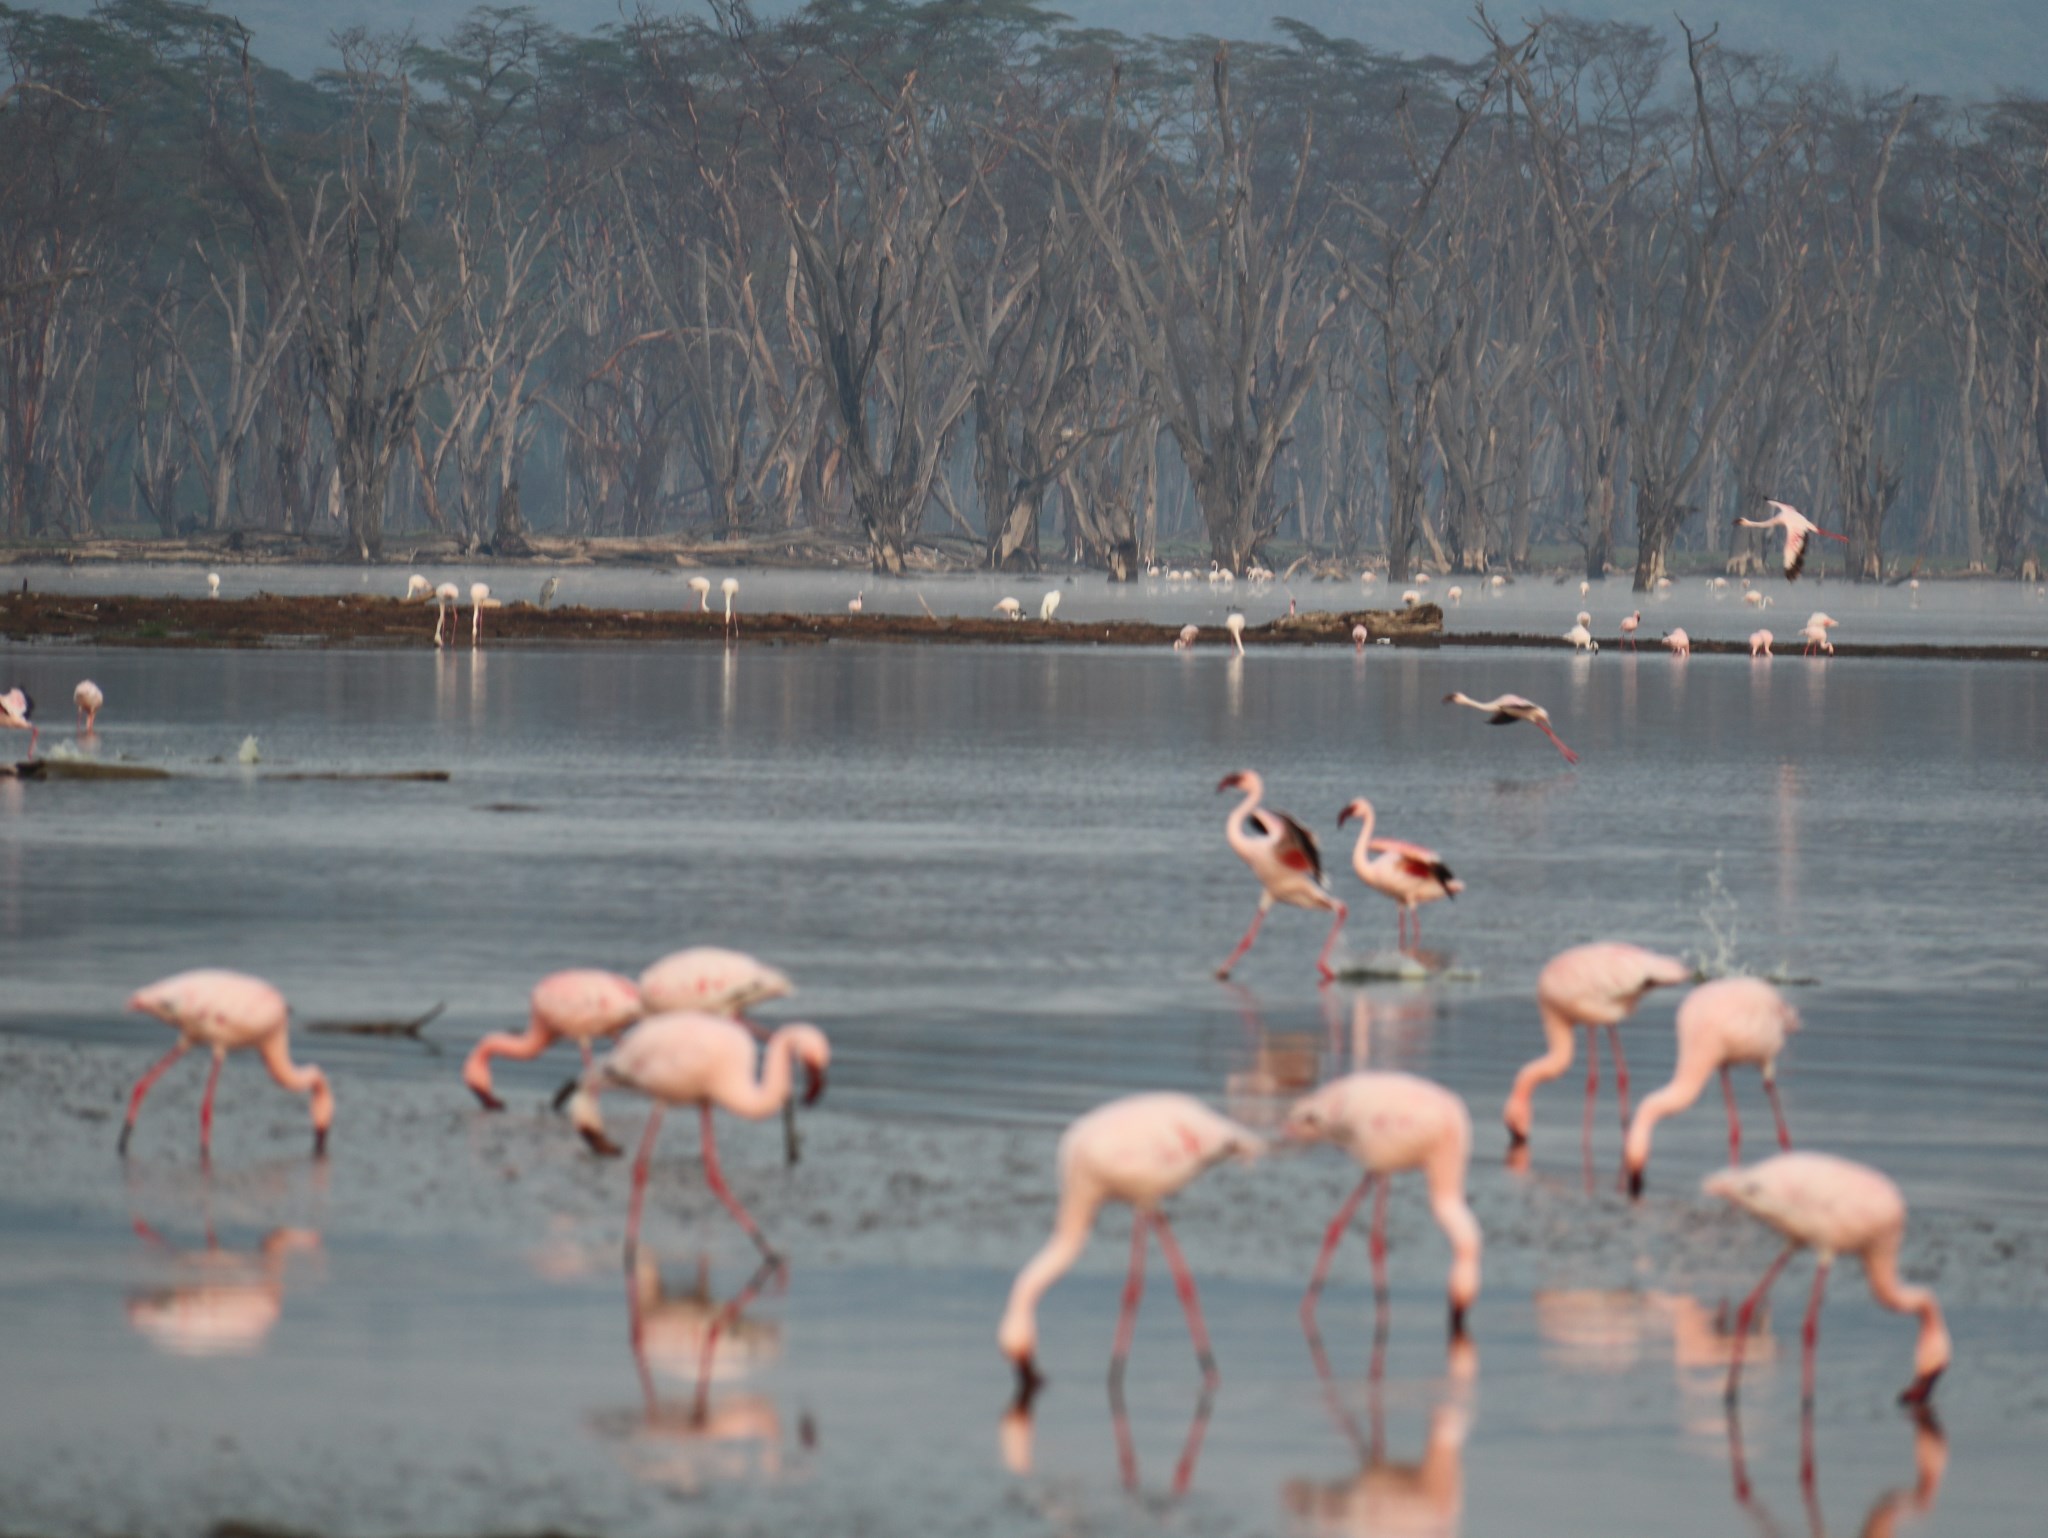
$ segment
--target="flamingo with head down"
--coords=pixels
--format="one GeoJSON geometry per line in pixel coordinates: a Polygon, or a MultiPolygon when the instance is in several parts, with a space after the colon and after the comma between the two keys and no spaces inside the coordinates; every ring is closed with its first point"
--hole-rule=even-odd
{"type": "Polygon", "coordinates": [[[29,758],[33,761],[39,737],[39,728],[33,721],[34,702],[24,689],[17,686],[0,695],[0,727],[23,730],[30,732],[29,758]]]}
{"type": "Polygon", "coordinates": [[[1333,911],[1336,916],[1317,961],[1318,974],[1326,981],[1336,976],[1328,961],[1349,910],[1329,892],[1314,834],[1286,813],[1261,808],[1263,781],[1256,772],[1245,769],[1222,778],[1217,792],[1232,789],[1244,791],[1244,799],[1226,819],[1226,841],[1258,878],[1263,890],[1255,916],[1241,941],[1215,975],[1224,980],[1251,947],[1269,911],[1277,903],[1313,910],[1333,911]]]}
{"type": "Polygon", "coordinates": [[[1717,1071],[1722,1083],[1729,1124],[1729,1164],[1739,1164],[1741,1133],[1730,1069],[1737,1064],[1758,1066],[1774,1116],[1780,1148],[1788,1151],[1792,1145],[1776,1083],[1776,1063],[1790,1033],[1800,1028],[1800,1017],[1772,985],[1758,978],[1736,977],[1707,982],[1689,994],[1676,1012],[1677,1062],[1671,1082],[1645,1098],[1627,1129],[1623,1159],[1631,1195],[1641,1195],[1655,1124],[1692,1106],[1717,1071]]]}
{"type": "Polygon", "coordinates": [[[489,1064],[494,1056],[523,1061],[539,1057],[559,1039],[576,1041],[587,1073],[593,1066],[592,1041],[616,1035],[645,1013],[640,989],[628,978],[597,969],[572,969],[547,975],[533,988],[529,1002],[529,1026],[523,1034],[493,1033],[481,1038],[465,1062],[461,1077],[486,1111],[504,1110],[504,1103],[496,1096],[489,1064]]]}
{"type": "Polygon", "coordinates": [[[1376,813],[1370,801],[1358,797],[1343,807],[1337,823],[1341,827],[1355,815],[1362,823],[1352,858],[1354,871],[1365,884],[1398,904],[1399,947],[1405,949],[1410,942],[1408,932],[1413,927],[1413,944],[1420,946],[1419,910],[1425,904],[1456,895],[1466,889],[1434,850],[1396,839],[1375,839],[1376,813]]]}

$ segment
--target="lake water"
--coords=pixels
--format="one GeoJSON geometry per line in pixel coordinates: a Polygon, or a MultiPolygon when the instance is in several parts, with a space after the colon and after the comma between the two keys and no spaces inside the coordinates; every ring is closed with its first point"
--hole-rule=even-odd
{"type": "MultiPolygon", "coordinates": [[[[1739,1431],[1757,1510],[1736,1502],[1715,1312],[1763,1273],[1774,1241],[1696,1193],[1726,1148],[1714,1096],[1660,1130],[1645,1200],[1621,1199],[1611,1099],[1582,1154],[1578,1072],[1539,1093],[1531,1167],[1507,1169],[1497,1112],[1515,1068],[1542,1046],[1530,992],[1543,958],[1607,936],[1790,979],[1805,1022],[1781,1068],[1795,1138],[1885,1167],[1913,1201],[1905,1271],[1939,1289],[1958,1343],[1936,1437],[1891,1404],[1911,1372],[1912,1322],[1876,1310],[1849,1263],[1829,1290],[1813,1433],[1820,1513],[1850,1531],[1887,1500],[1935,1534],[2030,1531],[2048,1406],[2048,1006],[2043,990],[2039,852],[2048,842],[2048,674],[2013,664],[1349,650],[1222,656],[1066,648],[658,648],[182,653],[14,646],[0,662],[43,703],[48,752],[77,677],[106,689],[99,753],[173,770],[159,783],[0,783],[0,1526],[12,1533],[184,1533],[229,1520],[343,1534],[869,1530],[1719,1534],[1801,1529],[1797,1334],[1811,1262],[1793,1263],[1751,1358],[1739,1431]],[[1127,1386],[1128,1462],[1103,1380],[1129,1226],[1117,1212],[1042,1316],[1049,1387],[1029,1428],[1002,1416],[1011,1384],[992,1337],[1010,1275],[1045,1235],[1058,1127],[1112,1094],[1171,1087],[1267,1122],[1292,1091],[1361,1060],[1428,1073],[1468,1097],[1475,1119],[1472,1201],[1489,1238],[1475,1362],[1445,1358],[1442,1242],[1411,1182],[1392,1201],[1392,1339],[1375,1388],[1363,1237],[1343,1251],[1322,1313],[1336,1381],[1320,1381],[1294,1312],[1319,1238],[1356,1173],[1329,1149],[1211,1173],[1174,1205],[1225,1376],[1205,1422],[1182,1322],[1156,1256],[1127,1386]],[[752,1250],[702,1188],[691,1117],[671,1117],[655,1169],[646,1239],[663,1273],[642,1283],[654,1408],[637,1375],[618,1253],[628,1171],[590,1158],[544,1104],[574,1053],[498,1068],[506,1115],[478,1112],[455,1076],[475,1036],[521,1023],[532,981],[561,965],[638,969],[683,943],[732,943],[786,967],[802,991],[763,1016],[816,1020],[834,1039],[833,1081],[790,1171],[774,1128],[721,1123],[728,1177],[791,1260],[694,1381],[705,1320],[749,1278],[752,1250]],[[1423,922],[1451,973],[1427,984],[1314,987],[1320,919],[1280,909],[1230,988],[1209,976],[1252,915],[1257,886],[1223,844],[1219,777],[1244,766],[1322,836],[1356,957],[1391,948],[1394,914],[1351,876],[1335,813],[1367,794],[1386,834],[1432,843],[1469,886],[1423,922]],[[295,1052],[330,1069],[340,1105],[330,1161],[307,1161],[304,1110],[239,1058],[224,1072],[213,1170],[196,1163],[197,1061],[153,1093],[125,1170],[112,1149],[126,1091],[169,1034],[120,1006],[141,982],[201,963],[258,971],[293,999],[295,1052]],[[1571,770],[1540,735],[1440,704],[1449,689],[1537,698],[1584,761],[1571,770]],[[314,1033],[310,1022],[408,1017],[445,1002],[423,1041],[314,1033]],[[431,769],[448,784],[281,780],[279,772],[431,769]]],[[[1652,996],[1625,1033],[1638,1095],[1670,1072],[1673,996],[1652,996]]],[[[1750,1149],[1768,1151],[1769,1115],[1753,1075],[1737,1077],[1750,1149]]]]}

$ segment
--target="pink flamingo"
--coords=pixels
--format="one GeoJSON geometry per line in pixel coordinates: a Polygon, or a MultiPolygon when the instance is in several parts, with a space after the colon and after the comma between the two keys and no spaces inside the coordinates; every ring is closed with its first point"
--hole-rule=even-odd
{"type": "Polygon", "coordinates": [[[1263,781],[1256,772],[1245,769],[1222,778],[1217,790],[1242,789],[1246,797],[1226,819],[1226,838],[1232,850],[1250,867],[1263,889],[1256,914],[1240,943],[1215,975],[1224,980],[1251,947],[1269,910],[1277,903],[1313,910],[1335,911],[1336,917],[1317,961],[1318,974],[1326,981],[1336,976],[1327,962],[1348,914],[1348,908],[1330,894],[1313,834],[1285,812],[1258,809],[1263,795],[1263,781]]]}
{"type": "Polygon", "coordinates": [[[0,695],[0,727],[30,731],[31,737],[28,758],[34,760],[40,730],[32,720],[34,702],[24,689],[17,686],[0,695]]]}
{"type": "Polygon", "coordinates": [[[83,680],[75,687],[73,696],[80,718],[80,734],[88,736],[94,734],[97,714],[104,704],[104,694],[98,685],[90,680],[83,680]]]}
{"type": "Polygon", "coordinates": [[[1352,855],[1353,870],[1366,885],[1398,904],[1398,946],[1406,949],[1411,919],[1414,932],[1413,944],[1420,946],[1419,910],[1422,905],[1455,895],[1465,889],[1433,849],[1398,840],[1372,838],[1377,816],[1371,803],[1361,797],[1348,803],[1339,814],[1339,827],[1356,815],[1363,821],[1352,855]]]}
{"type": "Polygon", "coordinates": [[[1471,1137],[1470,1117],[1461,1097],[1428,1080],[1404,1073],[1367,1071],[1341,1077],[1295,1103],[1286,1117],[1284,1135],[1292,1142],[1328,1141],[1343,1146],[1366,1172],[1329,1227],[1301,1307],[1302,1323],[1312,1338],[1317,1335],[1316,1308],[1334,1254],[1368,1189],[1376,1195],[1370,1243],[1376,1300],[1385,1305],[1386,1201],[1390,1174],[1419,1168],[1424,1174],[1433,1211],[1454,1252],[1448,1287],[1450,1333],[1454,1339],[1464,1335],[1466,1314],[1480,1293],[1481,1230],[1464,1196],[1471,1137]]]}
{"type": "Polygon", "coordinates": [[[433,597],[437,613],[436,627],[434,635],[435,645],[439,648],[444,645],[443,626],[452,610],[459,610],[460,590],[454,582],[450,581],[435,586],[433,597]]]}
{"type": "Polygon", "coordinates": [[[700,945],[671,953],[644,970],[639,979],[638,989],[649,1013],[697,1011],[737,1018],[757,1004],[792,994],[794,989],[789,977],[744,952],[700,945]]]}
{"type": "Polygon", "coordinates": [[[572,1119],[590,1147],[602,1156],[617,1156],[622,1150],[605,1135],[597,1099],[606,1088],[625,1087],[649,1096],[654,1102],[634,1165],[625,1247],[629,1262],[636,1253],[643,1204],[653,1148],[665,1110],[671,1106],[696,1105],[700,1112],[702,1154],[707,1184],[768,1259],[780,1257],[725,1184],[716,1153],[713,1106],[751,1120],[763,1120],[777,1112],[792,1094],[792,1059],[801,1060],[807,1071],[806,1104],[815,1102],[823,1092],[830,1059],[829,1041],[814,1025],[794,1024],[777,1029],[762,1050],[746,1028],[727,1018],[702,1013],[676,1012],[650,1017],[634,1027],[583,1078],[568,1105],[572,1119]]]}
{"type": "Polygon", "coordinates": [[[1224,1158],[1253,1159],[1265,1150],[1263,1139],[1191,1097],[1173,1092],[1127,1096],[1094,1109],[1071,1124],[1058,1144],[1059,1207],[1050,1239],[1017,1275],[998,1329],[998,1346],[1018,1371],[1018,1404],[1026,1407],[1044,1381],[1036,1366],[1037,1306],[1044,1294],[1080,1258],[1102,1205],[1117,1200],[1134,1208],[1131,1259],[1112,1356],[1111,1382],[1121,1383],[1142,1291],[1146,1235],[1154,1230],[1173,1275],[1206,1386],[1216,1383],[1218,1374],[1193,1278],[1159,1204],[1224,1158]]]}
{"type": "Polygon", "coordinates": [[[1743,977],[1711,981],[1693,990],[1680,1005],[1676,1015],[1677,1061],[1671,1082],[1643,1100],[1627,1130],[1624,1159],[1631,1195],[1640,1195],[1656,1123],[1693,1105],[1717,1070],[1721,1079],[1729,1122],[1729,1164],[1739,1164],[1741,1133],[1730,1068],[1740,1063],[1758,1066],[1774,1115],[1780,1149],[1789,1150],[1792,1144],[1775,1081],[1775,1064],[1789,1033],[1799,1028],[1800,1017],[1774,987],[1760,979],[1743,977]]]}
{"type": "Polygon", "coordinates": [[[1838,621],[1822,612],[1817,612],[1810,616],[1800,633],[1805,643],[1802,654],[1812,654],[1818,649],[1829,655],[1834,654],[1834,647],[1828,632],[1839,625],[1838,621]]]}
{"type": "Polygon", "coordinates": [[[1810,536],[1817,534],[1847,544],[1847,537],[1821,528],[1806,518],[1795,508],[1782,502],[1766,499],[1766,505],[1775,510],[1771,519],[1756,521],[1737,517],[1733,526],[1756,529],[1782,529],[1784,533],[1783,567],[1788,581],[1796,580],[1802,571],[1810,536]]]}
{"type": "Polygon", "coordinates": [[[1460,692],[1455,692],[1444,697],[1444,703],[1453,703],[1489,713],[1489,724],[1507,724],[1517,721],[1526,721],[1536,726],[1557,748],[1569,764],[1576,764],[1580,757],[1560,740],[1552,728],[1547,710],[1524,697],[1512,694],[1504,694],[1489,701],[1476,700],[1460,692]]]}
{"type": "Polygon", "coordinates": [[[1182,627],[1173,644],[1175,650],[1190,650],[1195,646],[1199,638],[1199,627],[1192,624],[1187,624],[1182,627]]]}
{"type": "MultiPolygon", "coordinates": [[[[640,990],[630,979],[597,969],[572,969],[545,976],[530,993],[530,1024],[524,1034],[492,1033],[480,1040],[464,1064],[461,1077],[487,1111],[504,1110],[504,1103],[495,1094],[489,1063],[495,1055],[522,1061],[538,1058],[560,1039],[575,1040],[583,1058],[586,1073],[593,1067],[592,1041],[617,1034],[645,1013],[640,990]]],[[[558,1105],[576,1086],[573,1080],[557,1098],[558,1105]]]]}
{"type": "Polygon", "coordinates": [[[1769,659],[1772,655],[1773,633],[1765,627],[1751,633],[1748,639],[1750,654],[1753,658],[1760,656],[1769,659]]]}
{"type": "Polygon", "coordinates": [[[1738,1392],[1743,1342],[1756,1309],[1792,1253],[1803,1247],[1816,1251],[1817,1269],[1803,1332],[1803,1403],[1813,1403],[1819,1313],[1829,1269],[1838,1254],[1855,1254],[1861,1259],[1871,1296],[1882,1308],[1919,1317],[1914,1378],[1899,1398],[1914,1407],[1926,1404],[1953,1351],[1935,1293],[1900,1282],[1897,1264],[1908,1209],[1896,1185],[1879,1171],[1839,1157],[1813,1152],[1781,1153],[1750,1167],[1720,1171],[1704,1181],[1704,1192],[1726,1199],[1782,1234],[1789,1243],[1740,1307],[1726,1395],[1732,1405],[1738,1392]]]}
{"type": "Polygon", "coordinates": [[[1632,650],[1637,649],[1636,635],[1641,623],[1641,611],[1636,611],[1620,620],[1619,630],[1622,643],[1632,650]]]}
{"type": "MultiPolygon", "coordinates": [[[[1570,948],[1550,960],[1540,972],[1537,985],[1539,1008],[1549,1050],[1520,1069],[1502,1115],[1512,1142],[1524,1143],[1530,1134],[1533,1094],[1537,1086],[1562,1075],[1573,1061],[1576,1027],[1607,1028],[1615,1064],[1623,1127],[1628,1125],[1628,1076],[1618,1032],[1619,1023],[1630,1016],[1643,996],[1655,987],[1679,985],[1693,980],[1694,970],[1682,961],[1623,942],[1601,942],[1570,948]]],[[[1587,1084],[1586,1129],[1588,1138],[1598,1084],[1597,1036],[1589,1038],[1589,1074],[1587,1084]]]]}
{"type": "Polygon", "coordinates": [[[209,1159],[214,1094],[223,1061],[229,1051],[254,1048],[275,1081],[291,1093],[309,1095],[315,1157],[324,1155],[335,1104],[326,1075],[317,1066],[293,1064],[288,1051],[289,1008],[281,991],[259,978],[223,969],[198,969],[177,974],[140,989],[128,1000],[128,1010],[151,1015],[180,1032],[180,1041],[135,1084],[116,1150],[125,1157],[144,1098],[159,1077],[196,1044],[210,1048],[213,1057],[200,1110],[200,1148],[202,1160],[209,1159]]]}
{"type": "Polygon", "coordinates": [[[1670,650],[1676,659],[1689,657],[1691,647],[1689,635],[1681,626],[1666,634],[1662,639],[1662,644],[1670,650]]]}
{"type": "Polygon", "coordinates": [[[1358,623],[1352,628],[1351,635],[1355,653],[1362,654],[1370,638],[1368,627],[1363,623],[1358,623]]]}

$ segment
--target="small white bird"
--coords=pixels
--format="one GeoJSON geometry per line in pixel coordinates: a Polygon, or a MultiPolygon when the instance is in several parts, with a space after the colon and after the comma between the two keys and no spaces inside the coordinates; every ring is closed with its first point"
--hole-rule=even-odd
{"type": "Polygon", "coordinates": [[[996,612],[1000,613],[1006,618],[1014,621],[1020,619],[1022,607],[1020,600],[1012,596],[1006,596],[998,601],[994,607],[996,612]]]}
{"type": "Polygon", "coordinates": [[[699,612],[709,612],[708,597],[712,584],[707,576],[698,575],[688,579],[688,586],[700,599],[699,612]]]}
{"type": "Polygon", "coordinates": [[[206,579],[208,587],[209,597],[218,598],[222,579],[218,572],[209,572],[206,579]]]}
{"type": "Polygon", "coordinates": [[[1043,622],[1051,621],[1061,601],[1061,593],[1057,590],[1051,590],[1043,594],[1039,608],[1039,619],[1043,622]]]}
{"type": "Polygon", "coordinates": [[[94,732],[97,713],[104,703],[103,691],[92,680],[82,680],[74,689],[74,702],[81,716],[80,729],[82,734],[90,735],[94,732]]]}
{"type": "Polygon", "coordinates": [[[728,576],[721,581],[720,588],[724,602],[724,624],[729,637],[737,634],[737,622],[733,607],[733,601],[739,588],[739,584],[736,578],[728,576]]]}
{"type": "Polygon", "coordinates": [[[1246,623],[1244,615],[1240,612],[1233,611],[1227,615],[1225,624],[1232,637],[1238,657],[1244,655],[1244,648],[1242,642],[1242,634],[1246,623]]]}
{"type": "Polygon", "coordinates": [[[416,573],[409,576],[405,596],[405,601],[423,601],[432,595],[433,585],[422,575],[416,573]]]}
{"type": "Polygon", "coordinates": [[[1672,630],[1663,637],[1662,642],[1673,654],[1675,658],[1690,657],[1690,639],[1686,631],[1681,627],[1672,630]]]}
{"type": "Polygon", "coordinates": [[[847,603],[847,609],[849,613],[860,614],[864,609],[864,589],[858,591],[847,603]]]}

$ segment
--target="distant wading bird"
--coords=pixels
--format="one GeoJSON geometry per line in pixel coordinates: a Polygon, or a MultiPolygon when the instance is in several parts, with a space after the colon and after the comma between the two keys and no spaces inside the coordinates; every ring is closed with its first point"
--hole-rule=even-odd
{"type": "Polygon", "coordinates": [[[1925,1406],[1953,1351],[1936,1294],[1900,1281],[1898,1263],[1907,1210],[1897,1186],[1875,1169],[1824,1153],[1783,1153],[1749,1167],[1722,1171],[1705,1179],[1703,1191],[1730,1201],[1784,1236],[1789,1243],[1739,1309],[1726,1394],[1731,1406],[1737,1397],[1744,1344],[1755,1310],[1794,1251],[1804,1247],[1816,1251],[1817,1268],[1803,1331],[1802,1399],[1809,1407],[1813,1401],[1819,1313],[1829,1270],[1838,1254],[1854,1254],[1861,1259],[1871,1297],[1886,1310],[1917,1315],[1919,1322],[1913,1380],[1899,1397],[1910,1406],[1925,1406]]]}
{"type": "Polygon", "coordinates": [[[437,616],[434,640],[437,648],[444,646],[443,627],[450,612],[459,608],[460,590],[454,582],[444,582],[435,587],[434,594],[437,616]]]}
{"type": "Polygon", "coordinates": [[[1183,625],[1173,644],[1175,650],[1191,650],[1196,644],[1199,638],[1199,627],[1192,624],[1183,625]]]}
{"type": "Polygon", "coordinates": [[[560,1039],[576,1041],[587,1073],[594,1064],[591,1041],[616,1034],[641,1017],[643,1009],[640,991],[631,979],[597,969],[571,969],[545,976],[531,991],[529,1025],[524,1034],[492,1033],[479,1040],[462,1069],[463,1080],[486,1110],[501,1111],[505,1104],[495,1095],[489,1062],[499,1056],[523,1061],[539,1057],[560,1039]]]}
{"type": "Polygon", "coordinates": [[[1748,639],[1750,654],[1753,658],[1760,656],[1769,659],[1772,655],[1773,633],[1765,627],[1751,633],[1748,639]]]}
{"type": "Polygon", "coordinates": [[[998,1346],[1017,1371],[1019,1403],[1026,1406],[1044,1381],[1036,1366],[1037,1306],[1050,1287],[1073,1266],[1085,1248],[1099,1210],[1110,1201],[1126,1203],[1133,1208],[1132,1253],[1111,1363],[1112,1379],[1120,1381],[1128,1355],[1142,1288],[1147,1232],[1156,1232],[1174,1279],[1206,1385],[1219,1378],[1193,1278],[1159,1204],[1215,1164],[1230,1158],[1253,1160],[1266,1148],[1262,1138],[1185,1094],[1155,1093],[1126,1097],[1101,1106],[1071,1123],[1057,1147],[1059,1203],[1051,1238],[1017,1275],[998,1329],[998,1346]]]}
{"type": "Polygon", "coordinates": [[[74,689],[74,703],[79,713],[81,733],[89,735],[94,731],[97,713],[104,705],[104,694],[97,684],[90,680],[82,680],[74,689]]]}
{"type": "Polygon", "coordinates": [[[1363,820],[1351,858],[1355,873],[1369,887],[1398,904],[1398,946],[1420,945],[1419,908],[1427,903],[1454,896],[1465,888],[1433,849],[1395,839],[1373,839],[1377,816],[1371,803],[1361,797],[1346,804],[1337,820],[1340,828],[1354,816],[1363,820]],[[1408,938],[1412,921],[1413,939],[1408,938]]]}
{"type": "Polygon", "coordinates": [[[1689,658],[1691,647],[1689,635],[1681,626],[1667,633],[1662,639],[1662,644],[1672,652],[1674,658],[1689,658]]]}
{"type": "Polygon", "coordinates": [[[222,580],[220,574],[216,572],[208,572],[206,579],[208,590],[209,598],[218,598],[222,580]]]}
{"type": "Polygon", "coordinates": [[[404,600],[408,602],[422,601],[430,597],[433,591],[433,586],[425,576],[416,573],[409,576],[404,600]]]}
{"type": "Polygon", "coordinates": [[[688,587],[700,598],[699,612],[709,612],[708,598],[712,585],[708,577],[697,575],[688,579],[688,587]]]}
{"type": "Polygon", "coordinates": [[[29,731],[30,735],[28,758],[34,760],[40,730],[33,721],[34,702],[24,689],[17,686],[0,695],[0,727],[29,731]]]}
{"type": "MultiPolygon", "coordinates": [[[[745,1016],[757,1004],[791,995],[795,990],[789,976],[746,953],[720,947],[698,946],[670,953],[644,970],[637,983],[646,1014],[692,1011],[724,1016],[735,1020],[763,1041],[770,1034],[745,1016]]],[[[801,1148],[795,1121],[796,1100],[792,1097],[783,1106],[786,1162],[798,1163],[801,1148]]],[[[565,1086],[558,1101],[574,1090],[574,1083],[565,1086]]]]}
{"type": "Polygon", "coordinates": [[[1787,581],[1796,580],[1801,573],[1807,552],[1810,536],[1817,534],[1847,544],[1847,537],[1821,528],[1788,504],[1766,498],[1766,505],[1775,510],[1771,519],[1757,521],[1737,517],[1733,526],[1756,529],[1780,529],[1784,532],[1783,567],[1787,581]]]}
{"type": "Polygon", "coordinates": [[[1576,764],[1580,758],[1554,732],[1546,709],[1523,697],[1512,694],[1504,694],[1489,701],[1478,701],[1458,691],[1444,697],[1444,703],[1452,703],[1489,713],[1489,724],[1507,724],[1518,721],[1526,721],[1536,726],[1553,744],[1569,764],[1576,764]]]}
{"type": "Polygon", "coordinates": [[[479,646],[481,639],[481,614],[485,608],[494,608],[502,606],[500,601],[492,598],[489,586],[483,582],[472,583],[470,590],[472,609],[472,645],[479,646]]]}
{"type": "Polygon", "coordinates": [[[127,1001],[129,1010],[149,1014],[181,1033],[179,1043],[136,1082],[116,1150],[125,1157],[143,1101],[157,1079],[196,1044],[210,1048],[213,1056],[200,1110],[200,1149],[202,1160],[209,1158],[214,1095],[223,1059],[229,1051],[255,1048],[274,1080],[291,1093],[309,1095],[316,1157],[324,1154],[335,1105],[326,1075],[317,1066],[293,1064],[288,1051],[289,1009],[282,992],[260,978],[222,969],[198,969],[174,975],[139,990],[127,1001]]]}
{"type": "Polygon", "coordinates": [[[546,609],[556,594],[559,584],[559,578],[555,576],[550,576],[543,583],[539,591],[537,602],[537,606],[542,609],[546,609]]]}
{"type": "Polygon", "coordinates": [[[1285,813],[1260,808],[1264,784],[1256,771],[1233,772],[1218,783],[1217,791],[1240,789],[1245,798],[1227,817],[1225,830],[1227,842],[1259,880],[1263,890],[1253,921],[1238,945],[1215,975],[1226,980],[1239,960],[1249,951],[1270,909],[1278,902],[1310,910],[1333,911],[1336,916],[1317,961],[1318,974],[1326,981],[1335,977],[1328,960],[1349,910],[1328,891],[1315,838],[1307,828],[1285,813]]]}
{"type": "Polygon", "coordinates": [[[1021,601],[1012,596],[1006,596],[998,601],[994,606],[995,611],[1001,614],[1007,619],[1014,621],[1021,619],[1022,607],[1021,601]]]}
{"type": "Polygon", "coordinates": [[[1057,589],[1047,591],[1041,598],[1039,609],[1039,618],[1042,623],[1051,621],[1061,601],[1062,594],[1057,589]]]}
{"type": "Polygon", "coordinates": [[[1242,637],[1246,622],[1243,614],[1239,612],[1232,612],[1227,615],[1225,624],[1235,647],[1235,655],[1242,657],[1245,653],[1242,637]]]}
{"type": "Polygon", "coordinates": [[[734,599],[740,586],[736,578],[726,577],[721,581],[720,588],[724,602],[725,629],[729,636],[737,636],[737,618],[733,607],[734,599]]]}
{"type": "Polygon", "coordinates": [[[1636,634],[1641,622],[1641,612],[1637,610],[1620,620],[1619,629],[1621,641],[1632,650],[1636,649],[1636,634]]]}

